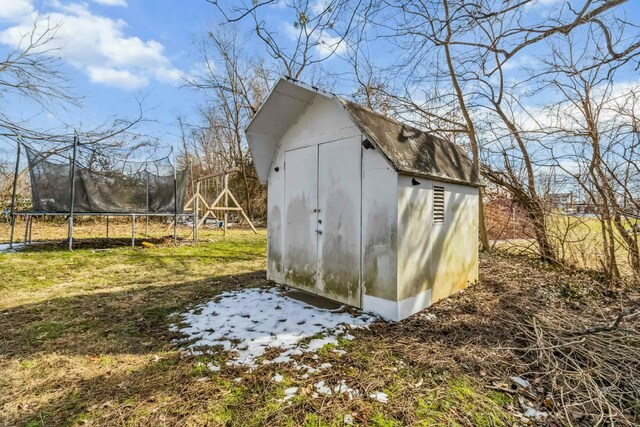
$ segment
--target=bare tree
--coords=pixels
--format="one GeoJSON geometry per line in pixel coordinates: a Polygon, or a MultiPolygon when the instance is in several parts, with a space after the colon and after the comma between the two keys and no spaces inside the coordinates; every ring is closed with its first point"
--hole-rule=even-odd
{"type": "Polygon", "coordinates": [[[236,166],[240,168],[245,196],[245,208],[250,218],[253,214],[251,201],[253,185],[249,182],[256,179],[244,133],[244,129],[266,95],[269,78],[262,62],[249,59],[245,54],[237,30],[231,28],[226,31],[209,32],[207,37],[200,43],[199,48],[206,70],[203,74],[191,77],[187,82],[188,86],[206,92],[208,105],[201,111],[207,122],[205,130],[194,135],[200,149],[202,162],[209,168],[221,168],[221,161],[225,167],[236,166]]]}
{"type": "MultiPolygon", "coordinates": [[[[401,53],[400,60],[387,70],[405,82],[399,86],[387,85],[384,89],[387,93],[394,92],[392,106],[400,115],[404,114],[419,120],[419,124],[454,141],[468,144],[476,167],[481,165],[483,147],[505,140],[512,154],[503,151],[500,171],[488,176],[507,188],[525,209],[534,227],[541,256],[546,261],[555,262],[554,249],[547,233],[543,199],[536,188],[536,173],[535,160],[530,154],[526,134],[515,116],[514,111],[523,112],[514,87],[507,87],[503,69],[523,52],[552,40],[562,40],[574,31],[592,27],[605,28],[600,18],[624,2],[617,0],[597,2],[586,0],[577,5],[564,2],[548,14],[529,14],[533,2],[529,0],[514,2],[482,1],[472,3],[456,0],[432,1],[409,1],[402,2],[385,1],[377,8],[368,9],[372,13],[364,20],[388,31],[382,35],[377,30],[372,40],[391,39],[401,53]],[[503,126],[488,127],[485,123],[492,123],[497,119],[503,126]]],[[[627,57],[638,52],[637,40],[623,47],[608,45],[618,58],[627,57]]],[[[485,248],[489,246],[480,203],[481,240],[485,248]]],[[[615,36],[608,32],[607,41],[615,40],[615,36]]]]}
{"type": "Polygon", "coordinates": [[[629,56],[611,56],[617,49],[609,32],[603,32],[599,24],[588,33],[586,40],[578,41],[570,37],[567,45],[554,46],[551,57],[547,60],[548,70],[546,74],[548,83],[561,98],[549,108],[554,120],[546,133],[562,139],[571,149],[565,148],[551,158],[566,160],[557,165],[578,180],[592,204],[596,205],[602,228],[602,241],[605,257],[602,268],[612,277],[620,277],[617,248],[621,245],[626,250],[629,266],[636,278],[640,278],[640,255],[636,222],[639,217],[636,204],[639,181],[633,171],[637,168],[638,156],[636,95],[640,88],[636,85],[618,87],[612,80],[621,65],[628,63],[629,56]],[[571,160],[572,170],[565,166],[567,158],[571,160]]]}
{"type": "Polygon", "coordinates": [[[231,23],[249,20],[253,25],[253,32],[262,42],[275,65],[276,72],[298,79],[302,78],[305,72],[317,70],[317,66],[328,59],[346,50],[346,39],[358,24],[357,17],[366,1],[336,0],[319,1],[301,0],[275,0],[227,2],[216,0],[207,0],[220,12],[225,23],[231,23]],[[265,7],[284,4],[286,10],[293,20],[291,29],[274,28],[262,17],[265,7]]]}

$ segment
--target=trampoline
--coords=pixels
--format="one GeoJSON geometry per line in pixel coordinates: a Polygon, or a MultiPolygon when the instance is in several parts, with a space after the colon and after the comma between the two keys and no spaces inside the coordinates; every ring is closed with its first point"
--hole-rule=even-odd
{"type": "Polygon", "coordinates": [[[97,144],[81,144],[75,135],[73,146],[63,150],[39,151],[19,140],[10,211],[10,248],[13,244],[16,217],[25,216],[25,245],[30,242],[33,216],[66,216],[68,220],[68,237],[69,249],[73,250],[73,216],[107,216],[107,237],[110,216],[129,216],[132,220],[132,246],[135,246],[135,221],[137,217],[162,217],[173,218],[173,243],[177,243],[177,230],[178,216],[184,214],[184,203],[188,168],[177,170],[171,154],[158,159],[141,161],[122,159],[103,153],[97,144]],[[15,203],[21,151],[26,153],[31,190],[32,208],[28,210],[15,211],[15,203]]]}

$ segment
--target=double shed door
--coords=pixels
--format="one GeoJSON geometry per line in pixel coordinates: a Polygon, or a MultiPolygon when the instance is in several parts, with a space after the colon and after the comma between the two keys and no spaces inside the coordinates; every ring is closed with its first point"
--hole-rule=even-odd
{"type": "Polygon", "coordinates": [[[361,307],[360,268],[361,188],[361,148],[359,136],[287,151],[285,155],[285,231],[284,249],[285,283],[334,300],[357,307],[361,307]]]}

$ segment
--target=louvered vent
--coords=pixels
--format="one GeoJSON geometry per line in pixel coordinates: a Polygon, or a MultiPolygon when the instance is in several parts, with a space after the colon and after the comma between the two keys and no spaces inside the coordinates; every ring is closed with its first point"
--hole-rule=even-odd
{"type": "Polygon", "coordinates": [[[433,189],[433,197],[434,203],[433,216],[433,220],[435,224],[440,224],[444,223],[445,217],[445,192],[444,187],[434,186],[433,189]]]}

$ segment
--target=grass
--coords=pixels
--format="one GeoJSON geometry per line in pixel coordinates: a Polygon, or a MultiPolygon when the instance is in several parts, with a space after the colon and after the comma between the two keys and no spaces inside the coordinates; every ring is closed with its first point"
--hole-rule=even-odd
{"type": "MultiPolygon", "coordinates": [[[[303,364],[331,363],[334,367],[305,379],[290,365],[263,365],[251,372],[229,366],[216,373],[204,368],[204,364],[225,361],[225,355],[215,351],[198,357],[180,351],[173,341],[178,337],[168,329],[177,314],[226,290],[267,285],[265,271],[266,231],[231,230],[225,238],[216,230],[204,230],[197,246],[187,240],[189,230],[182,227],[179,247],[174,247],[161,224],[151,227],[154,247],[130,249],[126,238],[129,225],[125,222],[112,224],[114,233],[122,235],[117,245],[83,239],[98,235],[104,224],[84,223],[78,227],[79,248],[71,253],[58,244],[36,245],[25,251],[0,254],[0,419],[0,425],[23,426],[73,426],[77,425],[178,426],[222,425],[239,426],[342,426],[347,416],[356,425],[389,426],[512,426],[523,422],[513,414],[518,401],[490,385],[526,371],[526,366],[510,352],[495,350],[516,345],[511,326],[505,323],[504,313],[530,314],[553,306],[585,313],[619,307],[619,300],[599,294],[589,275],[563,273],[527,260],[483,254],[481,265],[481,284],[437,304],[430,310],[437,320],[418,315],[396,324],[384,324],[353,332],[355,340],[340,340],[338,345],[346,354],[335,353],[330,345],[318,352],[316,361],[309,353],[300,357],[303,364]],[[322,380],[333,385],[344,379],[349,386],[362,391],[362,397],[351,400],[346,396],[313,397],[315,382],[322,380]],[[387,404],[366,397],[376,390],[388,394],[387,404]],[[298,396],[283,403],[285,388],[299,387],[298,396]],[[270,380],[277,372],[285,378],[280,384],[270,380]]],[[[34,227],[34,240],[63,239],[65,227],[49,223],[34,227]]]]}
{"type": "MultiPolygon", "coordinates": [[[[350,352],[343,356],[323,348],[318,363],[330,362],[339,369],[302,381],[297,371],[289,366],[263,366],[250,373],[233,367],[214,374],[203,367],[208,361],[221,359],[219,354],[195,357],[178,351],[168,327],[177,314],[226,290],[267,284],[264,277],[266,234],[262,229],[257,235],[245,230],[233,230],[224,238],[219,231],[205,230],[197,246],[185,240],[176,248],[167,240],[155,237],[156,247],[130,249],[124,237],[130,224],[112,224],[112,233],[121,232],[123,247],[83,241],[103,225],[90,223],[77,227],[78,249],[71,253],[58,244],[35,245],[29,250],[0,254],[0,405],[0,425],[33,426],[66,425],[255,425],[326,426],[343,425],[344,416],[350,414],[358,425],[396,426],[411,423],[426,425],[432,420],[455,426],[450,407],[462,403],[456,391],[461,383],[469,390],[464,405],[478,408],[469,415],[459,413],[456,418],[471,422],[478,412],[490,414],[492,425],[509,425],[511,420],[502,403],[490,400],[481,384],[470,378],[444,375],[433,381],[428,367],[408,368],[395,354],[371,351],[371,341],[340,341],[340,346],[350,352]],[[313,384],[320,379],[337,382],[341,378],[365,391],[382,390],[390,396],[387,405],[365,398],[350,400],[344,397],[313,398],[313,384]],[[298,397],[283,403],[284,389],[294,386],[301,387],[298,397]],[[450,395],[451,405],[435,405],[434,399],[440,399],[450,395]],[[269,380],[277,372],[286,378],[281,384],[269,380]]],[[[64,226],[47,223],[34,226],[34,241],[64,238],[64,226]]],[[[162,236],[163,225],[153,227],[154,234],[162,236]]]]}
{"type": "MultiPolygon", "coordinates": [[[[549,237],[558,253],[558,258],[561,263],[578,268],[600,270],[604,261],[602,239],[602,224],[596,217],[568,215],[560,212],[553,212],[548,217],[547,224],[549,237]]],[[[501,249],[520,254],[524,253],[537,254],[537,250],[534,239],[513,239],[498,242],[496,246],[501,249]]],[[[614,230],[617,239],[616,256],[621,273],[627,275],[632,273],[629,267],[628,256],[618,232],[614,230]]],[[[627,228],[631,228],[635,223],[629,222],[627,228]]]]}

